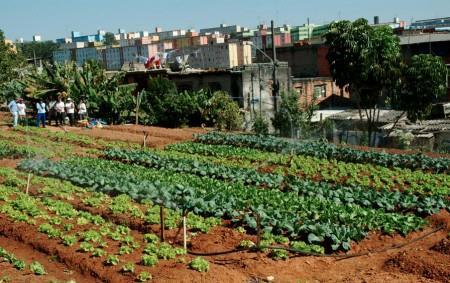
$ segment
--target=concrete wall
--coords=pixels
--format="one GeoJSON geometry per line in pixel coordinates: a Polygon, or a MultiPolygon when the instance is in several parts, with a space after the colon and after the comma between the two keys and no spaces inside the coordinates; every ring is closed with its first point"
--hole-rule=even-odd
{"type": "MultiPolygon", "coordinates": [[[[288,62],[293,76],[297,78],[322,77],[326,77],[330,76],[330,68],[326,56],[328,50],[326,46],[322,45],[308,45],[304,46],[294,46],[277,48],[277,60],[285,62],[288,62]]],[[[267,61],[259,51],[257,54],[257,62],[265,62],[267,61]]],[[[267,54],[272,57],[272,49],[266,49],[267,54]]]]}

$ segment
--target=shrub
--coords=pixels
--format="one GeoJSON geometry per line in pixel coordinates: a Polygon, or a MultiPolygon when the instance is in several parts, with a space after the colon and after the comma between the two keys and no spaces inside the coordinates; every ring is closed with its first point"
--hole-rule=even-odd
{"type": "Polygon", "coordinates": [[[267,135],[269,132],[269,125],[265,118],[260,115],[257,115],[253,124],[252,129],[257,135],[267,135]]]}
{"type": "Polygon", "coordinates": [[[238,130],[242,128],[243,120],[242,116],[241,116],[238,104],[225,92],[218,91],[214,93],[212,98],[209,101],[204,113],[205,119],[218,129],[221,130],[238,130]]]}

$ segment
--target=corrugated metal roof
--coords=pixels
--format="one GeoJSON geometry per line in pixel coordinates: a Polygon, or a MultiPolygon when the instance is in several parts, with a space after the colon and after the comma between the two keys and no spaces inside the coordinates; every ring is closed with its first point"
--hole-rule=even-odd
{"type": "MultiPolygon", "coordinates": [[[[360,113],[358,109],[350,109],[352,110],[347,110],[330,116],[329,119],[334,120],[342,120],[340,121],[349,120],[360,120],[360,113]]],[[[379,117],[378,121],[381,123],[386,123],[395,122],[398,118],[403,112],[404,111],[390,110],[380,110],[379,117]]],[[[362,108],[361,112],[363,120],[367,120],[366,111],[362,108]]],[[[400,120],[404,120],[407,119],[405,113],[400,120]]]]}

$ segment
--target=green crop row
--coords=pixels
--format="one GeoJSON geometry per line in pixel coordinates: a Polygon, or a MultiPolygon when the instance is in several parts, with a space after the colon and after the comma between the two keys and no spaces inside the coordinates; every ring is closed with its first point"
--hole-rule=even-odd
{"type": "Polygon", "coordinates": [[[133,169],[139,166],[115,165],[112,161],[108,167],[100,159],[81,163],[79,159],[72,162],[32,161],[23,162],[20,166],[23,170],[31,170],[37,174],[43,174],[67,180],[84,187],[89,187],[94,190],[114,194],[121,194],[125,193],[135,200],[148,199],[156,203],[168,207],[191,211],[204,215],[212,215],[229,218],[242,222],[250,228],[256,229],[256,215],[260,215],[262,228],[277,234],[286,234],[293,238],[306,240],[311,244],[319,243],[331,249],[349,249],[351,241],[362,239],[370,230],[378,230],[388,233],[400,232],[404,234],[420,228],[425,224],[424,220],[411,214],[405,215],[394,213],[386,213],[381,210],[369,209],[353,204],[338,204],[332,201],[317,197],[301,196],[294,192],[284,192],[268,189],[263,190],[244,186],[238,183],[230,184],[195,176],[181,175],[181,182],[175,183],[180,177],[169,174],[165,175],[160,173],[157,181],[141,178],[133,173],[133,169]],[[121,170],[122,166],[126,166],[125,170],[121,170]]]}
{"type": "Polygon", "coordinates": [[[244,184],[253,184],[247,180],[253,176],[255,185],[269,186],[275,188],[286,189],[286,187],[292,188],[304,195],[309,195],[314,196],[315,194],[323,196],[325,192],[332,197],[344,203],[354,203],[353,198],[346,195],[350,194],[354,194],[358,196],[359,205],[363,205],[370,208],[383,209],[387,211],[409,211],[418,212],[422,214],[432,214],[446,207],[446,203],[442,197],[434,195],[426,196],[416,196],[412,191],[402,192],[391,192],[386,189],[380,187],[377,191],[366,187],[354,186],[345,187],[343,186],[332,186],[326,183],[306,182],[292,176],[287,176],[259,173],[252,169],[230,167],[197,161],[193,161],[177,158],[163,157],[147,151],[131,151],[115,150],[105,152],[105,156],[109,158],[132,164],[142,164],[147,167],[163,170],[169,170],[175,173],[187,173],[219,180],[224,180],[230,182],[238,182],[244,184]]]}
{"type": "Polygon", "coordinates": [[[275,174],[266,174],[257,172],[257,170],[249,168],[243,168],[232,166],[228,166],[192,159],[160,155],[155,152],[134,150],[132,151],[117,149],[105,150],[102,157],[113,160],[118,160],[122,162],[144,165],[151,168],[165,169],[169,169],[174,172],[194,174],[212,177],[218,179],[240,182],[247,184],[275,187],[279,186],[283,179],[282,176],[275,174]]]}
{"type": "Polygon", "coordinates": [[[210,132],[210,133],[196,136],[196,141],[208,144],[230,145],[234,146],[254,148],[266,151],[298,154],[326,159],[334,159],[345,162],[364,163],[370,163],[386,167],[395,167],[424,170],[438,173],[443,172],[448,172],[450,169],[450,159],[444,158],[431,158],[422,154],[409,155],[407,154],[390,154],[382,152],[357,150],[349,147],[341,147],[333,144],[321,142],[296,142],[289,140],[267,136],[261,136],[210,132]]]}
{"type": "Polygon", "coordinates": [[[388,168],[381,166],[369,164],[354,163],[350,163],[334,160],[330,160],[307,156],[299,155],[292,155],[261,151],[256,149],[244,148],[227,145],[213,145],[189,142],[167,146],[167,149],[171,151],[194,154],[198,154],[220,158],[226,158],[237,161],[246,160],[253,163],[253,165],[262,167],[270,165],[274,172],[287,173],[297,175],[310,180],[320,180],[332,183],[343,184],[351,186],[355,185],[380,189],[388,188],[389,189],[411,190],[415,192],[437,194],[445,196],[450,195],[450,177],[446,174],[432,174],[421,171],[413,171],[409,169],[395,168],[388,168]]]}

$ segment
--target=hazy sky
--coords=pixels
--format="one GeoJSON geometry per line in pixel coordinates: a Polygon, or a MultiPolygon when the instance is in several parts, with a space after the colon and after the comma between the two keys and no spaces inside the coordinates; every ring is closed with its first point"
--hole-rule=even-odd
{"type": "Polygon", "coordinates": [[[317,0],[313,1],[293,0],[278,0],[274,1],[260,0],[161,0],[157,1],[151,0],[0,0],[0,27],[5,33],[8,38],[15,39],[22,37],[26,40],[30,40],[33,34],[40,34],[45,39],[53,39],[68,36],[72,30],[79,31],[84,34],[94,33],[99,29],[116,32],[119,27],[129,31],[138,31],[142,30],[153,31],[156,26],[161,26],[165,30],[176,28],[193,28],[197,30],[204,27],[213,27],[222,23],[231,24],[237,24],[248,27],[253,27],[261,23],[269,23],[271,18],[278,24],[284,24],[299,25],[305,23],[309,16],[311,23],[321,24],[338,19],[352,19],[364,17],[373,22],[373,16],[378,15],[381,21],[391,21],[395,16],[407,21],[430,18],[450,16],[450,0],[378,0],[374,1],[358,0],[317,0]]]}

